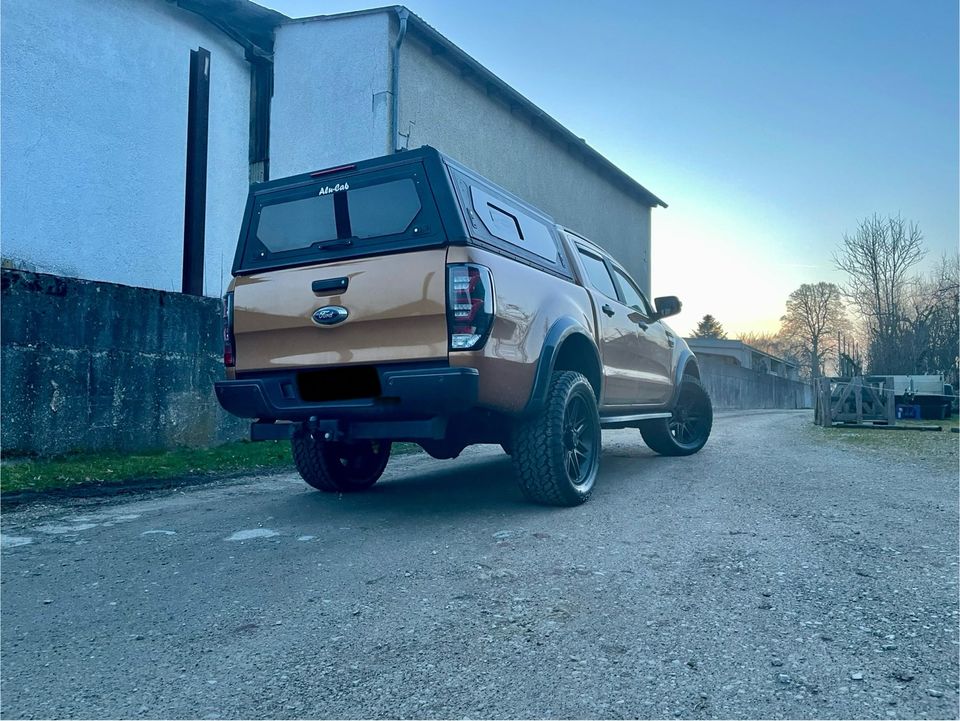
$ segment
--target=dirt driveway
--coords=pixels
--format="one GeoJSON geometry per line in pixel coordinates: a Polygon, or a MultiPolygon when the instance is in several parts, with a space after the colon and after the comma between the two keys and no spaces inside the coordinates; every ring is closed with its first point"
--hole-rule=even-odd
{"type": "Polygon", "coordinates": [[[200,487],[111,499],[32,504],[2,515],[2,716],[7,717],[526,717],[674,717],[955,718],[958,714],[958,480],[955,460],[895,455],[810,432],[810,412],[723,414],[705,451],[686,460],[656,457],[628,430],[607,433],[600,480],[593,500],[579,509],[547,509],[526,505],[515,488],[508,458],[492,446],[472,450],[456,461],[436,461],[421,455],[395,458],[381,483],[367,495],[338,497],[313,493],[292,474],[241,479],[200,487]]]}

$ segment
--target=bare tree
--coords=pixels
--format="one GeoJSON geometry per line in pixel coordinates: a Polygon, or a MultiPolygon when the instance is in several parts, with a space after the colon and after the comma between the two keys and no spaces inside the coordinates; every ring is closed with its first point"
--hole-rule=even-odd
{"type": "Polygon", "coordinates": [[[958,379],[958,357],[960,353],[960,255],[949,258],[944,255],[928,277],[915,279],[908,289],[904,323],[905,352],[909,352],[910,370],[919,373],[944,373],[948,382],[956,384],[958,379]]]}
{"type": "Polygon", "coordinates": [[[864,320],[868,336],[870,366],[874,373],[896,373],[911,369],[907,339],[906,307],[911,279],[910,271],[925,255],[922,233],[916,223],[905,221],[901,216],[882,218],[875,216],[861,220],[854,235],[844,235],[841,248],[834,258],[837,267],[845,272],[849,278],[844,292],[864,320]]]}
{"type": "Polygon", "coordinates": [[[742,332],[738,337],[743,343],[776,357],[802,366],[802,361],[798,355],[795,343],[789,338],[785,337],[781,330],[775,333],[765,332],[742,332]]]}
{"type": "Polygon", "coordinates": [[[846,328],[847,324],[840,288],[836,284],[823,282],[804,284],[791,293],[786,303],[786,313],[781,319],[781,335],[795,346],[809,376],[814,379],[821,378],[827,354],[834,350],[838,332],[846,328]]]}

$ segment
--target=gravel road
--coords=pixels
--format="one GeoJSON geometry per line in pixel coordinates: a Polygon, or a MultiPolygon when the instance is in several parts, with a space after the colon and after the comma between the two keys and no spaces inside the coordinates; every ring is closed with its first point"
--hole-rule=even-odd
{"type": "Polygon", "coordinates": [[[764,412],[719,415],[713,437],[701,454],[680,460],[654,456],[632,430],[606,432],[601,475],[592,501],[576,509],[545,509],[524,503],[513,483],[509,459],[493,446],[470,449],[457,461],[435,461],[421,454],[393,459],[382,482],[368,495],[336,497],[312,492],[292,473],[109,499],[34,503],[2,514],[2,717],[7,718],[429,717],[958,718],[958,470],[834,444],[809,434],[810,412],[764,412]]]}

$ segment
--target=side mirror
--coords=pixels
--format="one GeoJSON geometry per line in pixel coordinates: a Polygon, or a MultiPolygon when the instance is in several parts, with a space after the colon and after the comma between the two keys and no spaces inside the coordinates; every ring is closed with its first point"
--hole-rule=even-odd
{"type": "Polygon", "coordinates": [[[675,296],[664,296],[655,299],[656,314],[658,319],[668,317],[679,314],[682,308],[682,302],[675,296]]]}

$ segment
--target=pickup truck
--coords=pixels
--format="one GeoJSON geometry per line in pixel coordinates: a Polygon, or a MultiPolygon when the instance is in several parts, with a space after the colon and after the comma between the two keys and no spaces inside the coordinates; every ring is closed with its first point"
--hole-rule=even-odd
{"type": "Polygon", "coordinates": [[[253,185],[249,195],[223,312],[225,380],[215,383],[218,400],[227,412],[252,420],[251,439],[290,439],[296,468],[308,485],[326,492],[368,490],[382,475],[394,441],[415,442],[434,458],[455,458],[468,444],[497,443],[510,455],[522,493],[536,503],[570,506],[586,502],[595,486],[601,454],[601,428],[636,428],[651,450],[678,457],[698,452],[709,438],[713,410],[692,351],[662,320],[681,311],[676,296],[656,298],[652,306],[631,276],[609,253],[583,236],[554,222],[549,216],[429,146],[415,150],[253,185]]]}

